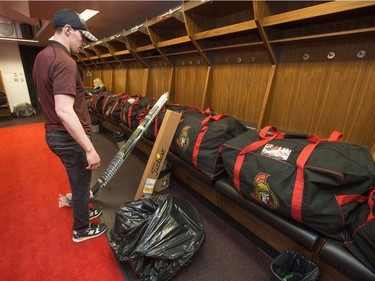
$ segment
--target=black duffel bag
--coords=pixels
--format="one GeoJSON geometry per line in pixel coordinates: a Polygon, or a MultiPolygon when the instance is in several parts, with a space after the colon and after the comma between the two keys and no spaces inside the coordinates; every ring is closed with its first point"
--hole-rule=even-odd
{"type": "Polygon", "coordinates": [[[182,111],[182,119],[176,131],[171,147],[172,152],[196,168],[212,180],[214,180],[223,173],[225,172],[221,153],[222,145],[228,140],[239,135],[247,130],[246,126],[241,122],[233,117],[213,112],[209,107],[205,112],[195,107],[189,107],[182,111]]]}
{"type": "Polygon", "coordinates": [[[148,129],[145,131],[144,136],[149,139],[153,141],[155,141],[158,134],[165,115],[166,111],[169,110],[180,113],[185,110],[189,106],[186,106],[178,104],[166,104],[163,108],[155,117],[148,129]]]}
{"type": "Polygon", "coordinates": [[[101,110],[102,115],[112,120],[116,121],[120,121],[121,112],[123,107],[127,100],[130,96],[126,94],[115,94],[111,95],[105,96],[103,100],[102,111],[101,110]]]}
{"type": "Polygon", "coordinates": [[[106,98],[107,97],[113,95],[113,93],[109,92],[102,92],[98,94],[93,96],[88,99],[88,108],[93,112],[103,115],[103,111],[104,101],[106,98]]]}
{"type": "Polygon", "coordinates": [[[128,127],[135,130],[138,126],[143,120],[148,113],[156,102],[155,98],[151,98],[144,96],[136,95],[128,98],[123,105],[120,116],[120,120],[128,127]]]}
{"type": "Polygon", "coordinates": [[[277,132],[275,128],[267,126],[260,133],[251,130],[225,143],[222,152],[225,168],[233,181],[235,187],[243,198],[254,201],[271,210],[300,222],[330,237],[341,240],[351,240],[350,234],[347,229],[349,216],[356,207],[367,200],[370,188],[374,182],[375,176],[374,163],[368,148],[358,145],[338,142],[342,135],[336,131],[327,139],[321,139],[312,135],[289,135],[277,132]],[[272,134],[266,134],[270,129],[272,134]]]}
{"type": "Polygon", "coordinates": [[[365,265],[373,272],[375,273],[375,188],[371,193],[367,202],[366,202],[359,207],[353,215],[352,219],[350,221],[349,228],[352,235],[353,240],[343,244],[353,255],[365,265]]]}

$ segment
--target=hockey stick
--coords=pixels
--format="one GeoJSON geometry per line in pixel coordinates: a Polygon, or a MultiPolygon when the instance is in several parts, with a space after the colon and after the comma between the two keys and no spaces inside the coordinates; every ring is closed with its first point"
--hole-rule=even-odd
{"type": "Polygon", "coordinates": [[[116,154],[109,164],[102,176],[98,179],[95,185],[91,188],[92,194],[92,198],[96,198],[100,192],[107,184],[118,170],[132,151],[138,141],[156,116],[166,104],[168,100],[169,92],[164,92],[158,100],[151,109],[144,119],[139,125],[126,142],[120,149],[116,154]]]}

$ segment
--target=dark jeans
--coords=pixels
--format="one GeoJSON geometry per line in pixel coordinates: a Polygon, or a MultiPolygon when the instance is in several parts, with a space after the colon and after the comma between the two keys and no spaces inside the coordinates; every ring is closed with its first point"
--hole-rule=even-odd
{"type": "Polygon", "coordinates": [[[46,141],[49,147],[61,160],[67,172],[71,188],[72,196],[72,204],[74,220],[73,229],[77,231],[81,231],[85,229],[89,226],[89,214],[88,209],[90,197],[90,191],[89,193],[91,178],[91,171],[85,169],[88,165],[85,152],[82,148],[67,132],[47,131],[46,134],[46,141]]]}

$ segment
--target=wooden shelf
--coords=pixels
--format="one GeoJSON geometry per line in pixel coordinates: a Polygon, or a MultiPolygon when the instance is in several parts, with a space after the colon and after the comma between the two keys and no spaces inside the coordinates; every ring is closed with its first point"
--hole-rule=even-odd
{"type": "Polygon", "coordinates": [[[188,54],[200,52],[202,56],[206,56],[201,52],[208,52],[228,49],[249,48],[263,44],[269,48],[269,44],[277,45],[311,40],[315,40],[371,34],[375,32],[375,1],[268,1],[253,3],[253,1],[238,1],[234,2],[222,1],[188,1],[179,6],[130,29],[91,44],[84,48],[83,52],[76,55],[76,61],[83,65],[89,65],[106,62],[135,60],[134,56],[147,59],[188,54]],[[255,20],[254,9],[255,5],[257,9],[257,17],[255,20]]]}
{"type": "Polygon", "coordinates": [[[271,15],[263,19],[262,24],[264,26],[270,26],[310,19],[315,19],[319,17],[337,14],[343,12],[351,12],[357,9],[371,7],[375,5],[375,1],[336,1],[320,4],[314,3],[313,2],[314,6],[304,8],[282,13],[280,14],[271,15]]]}
{"type": "Polygon", "coordinates": [[[192,34],[198,34],[207,31],[217,30],[219,31],[231,26],[237,28],[243,29],[242,24],[246,24],[254,19],[252,1],[236,1],[234,4],[223,1],[208,1],[198,4],[186,4],[184,11],[187,21],[192,22],[192,34]]]}
{"type": "Polygon", "coordinates": [[[261,22],[271,43],[279,42],[292,42],[332,37],[347,36],[371,32],[375,26],[375,1],[358,1],[354,2],[331,2],[300,9],[266,17],[261,22]]]}
{"type": "Polygon", "coordinates": [[[230,48],[247,45],[250,46],[255,42],[262,41],[258,33],[256,24],[253,13],[253,6],[251,1],[241,1],[231,5],[225,2],[219,1],[215,2],[209,1],[198,4],[186,4],[184,10],[186,19],[191,35],[192,40],[195,40],[201,50],[216,50],[224,48],[230,48]]]}
{"type": "Polygon", "coordinates": [[[283,43],[292,43],[311,40],[320,40],[325,38],[346,37],[358,36],[375,33],[375,27],[371,27],[373,28],[367,28],[352,30],[343,31],[339,32],[334,32],[322,34],[294,37],[290,38],[282,39],[271,40],[270,43],[274,44],[283,43]]]}
{"type": "Polygon", "coordinates": [[[201,39],[205,39],[219,36],[237,33],[237,32],[241,32],[249,30],[256,29],[256,24],[254,20],[244,22],[231,25],[214,29],[201,32],[197,33],[193,35],[193,39],[197,40],[201,39]]]}

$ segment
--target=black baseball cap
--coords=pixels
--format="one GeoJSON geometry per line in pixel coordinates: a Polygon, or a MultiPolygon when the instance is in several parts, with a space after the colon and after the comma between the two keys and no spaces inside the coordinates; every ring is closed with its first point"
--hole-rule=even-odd
{"type": "Polygon", "coordinates": [[[53,18],[53,24],[54,28],[59,27],[64,27],[65,25],[69,25],[73,28],[81,31],[82,33],[88,40],[93,41],[98,41],[98,39],[88,31],[88,29],[85,20],[81,18],[79,14],[72,10],[68,9],[62,9],[55,14],[53,18]]]}

